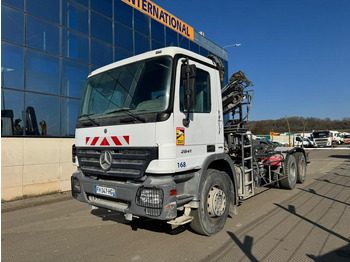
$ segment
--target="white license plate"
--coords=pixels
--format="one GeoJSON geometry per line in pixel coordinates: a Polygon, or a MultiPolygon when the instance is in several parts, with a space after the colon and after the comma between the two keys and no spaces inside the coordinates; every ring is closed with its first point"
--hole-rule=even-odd
{"type": "Polygon", "coordinates": [[[95,193],[98,194],[114,197],[116,196],[116,193],[114,188],[104,187],[95,185],[95,193]]]}

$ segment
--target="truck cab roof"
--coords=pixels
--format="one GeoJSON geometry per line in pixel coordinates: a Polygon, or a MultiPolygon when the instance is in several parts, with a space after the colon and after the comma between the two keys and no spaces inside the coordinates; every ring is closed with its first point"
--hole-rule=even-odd
{"type": "Polygon", "coordinates": [[[104,72],[117,67],[132,63],[139,61],[157,57],[158,56],[169,56],[174,57],[179,54],[182,55],[188,56],[201,61],[207,63],[214,66],[214,62],[210,59],[198,54],[183,48],[177,47],[166,47],[160,49],[154,50],[137,55],[106,65],[97,69],[90,73],[89,77],[99,74],[99,73],[104,72]]]}

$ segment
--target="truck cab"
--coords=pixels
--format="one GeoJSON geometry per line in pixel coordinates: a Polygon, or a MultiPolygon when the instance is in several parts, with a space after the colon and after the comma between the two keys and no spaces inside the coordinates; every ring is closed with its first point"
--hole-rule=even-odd
{"type": "Polygon", "coordinates": [[[313,131],[312,134],[314,142],[316,147],[328,147],[332,146],[332,137],[330,131],[326,130],[322,131],[313,131]]]}
{"type": "Polygon", "coordinates": [[[224,146],[220,78],[211,60],[186,50],[174,47],[170,47],[155,51],[148,52],[101,68],[91,73],[88,77],[76,129],[76,141],[74,151],[74,161],[79,170],[72,175],[72,193],[77,199],[95,206],[101,206],[127,214],[128,219],[134,216],[156,217],[165,221],[177,217],[177,208],[191,202],[195,206],[199,196],[196,192],[200,182],[199,176],[204,167],[210,164],[211,159],[223,159],[224,146]],[[186,109],[186,104],[183,75],[184,67],[190,64],[195,66],[196,70],[191,77],[195,79],[195,89],[193,93],[195,103],[190,109],[186,109]],[[184,126],[187,115],[189,123],[184,126]]]}

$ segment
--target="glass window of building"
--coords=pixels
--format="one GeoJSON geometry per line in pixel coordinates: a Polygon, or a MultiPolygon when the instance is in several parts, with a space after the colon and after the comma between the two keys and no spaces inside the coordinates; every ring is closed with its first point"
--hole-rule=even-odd
{"type": "Polygon", "coordinates": [[[165,42],[165,26],[162,24],[153,19],[151,19],[151,31],[152,39],[164,44],[165,42]]]}
{"type": "MultiPolygon", "coordinates": [[[[1,81],[3,134],[12,135],[39,135],[73,137],[79,102],[87,75],[91,70],[134,55],[168,46],[180,46],[206,56],[218,48],[210,45],[206,41],[200,42],[203,47],[192,41],[179,34],[175,31],[133,8],[120,0],[2,0],[2,8],[1,81]]],[[[203,99],[203,112],[209,110],[203,99]]],[[[223,59],[225,69],[229,64],[223,59]]],[[[227,84],[228,76],[226,69],[225,81],[227,84]]]]}
{"type": "Polygon", "coordinates": [[[129,57],[133,55],[131,54],[133,53],[127,52],[117,47],[116,47],[115,51],[116,50],[115,54],[116,56],[115,61],[118,61],[129,57]]]}
{"type": "Polygon", "coordinates": [[[25,98],[25,135],[46,136],[60,136],[60,122],[58,116],[60,116],[59,107],[59,97],[55,96],[43,95],[28,93],[26,93],[25,98]]]}
{"type": "Polygon", "coordinates": [[[189,44],[190,46],[189,41],[190,43],[189,39],[179,34],[179,46],[186,49],[189,49],[189,44]]]}
{"type": "Polygon", "coordinates": [[[224,84],[227,84],[228,82],[228,61],[223,60],[223,63],[226,70],[225,71],[225,76],[224,79],[225,77],[224,82],[225,80],[224,84]]]}
{"type": "Polygon", "coordinates": [[[91,63],[97,66],[103,66],[113,62],[113,47],[110,45],[101,42],[97,40],[91,39],[91,63]]]}
{"type": "Polygon", "coordinates": [[[149,38],[146,37],[136,32],[135,33],[135,54],[139,54],[145,52],[150,51],[150,42],[149,38]]]}
{"type": "Polygon", "coordinates": [[[191,41],[190,44],[190,51],[194,52],[198,54],[199,54],[199,45],[194,43],[194,42],[191,41]]]}
{"type": "Polygon", "coordinates": [[[0,2],[5,3],[16,8],[24,10],[24,0],[3,0],[0,2]]]}
{"type": "Polygon", "coordinates": [[[115,2],[115,20],[131,28],[132,28],[132,14],[133,10],[131,6],[129,6],[123,2],[119,0],[118,0],[116,1],[115,2]]]}
{"type": "MultiPolygon", "coordinates": [[[[113,2],[112,0],[91,0],[91,8],[96,11],[102,14],[111,18],[112,18],[112,14],[113,8],[112,6],[113,2]]],[[[119,1],[121,0],[117,0],[119,1]]]]}
{"type": "Polygon", "coordinates": [[[60,11],[59,13],[60,7],[60,0],[27,0],[27,4],[26,6],[29,13],[36,15],[59,24],[60,21],[60,11]]]}
{"type": "Polygon", "coordinates": [[[127,50],[131,52],[133,52],[133,31],[130,29],[118,23],[115,23],[115,43],[118,47],[122,47],[122,48],[127,50]]]}
{"type": "Polygon", "coordinates": [[[89,5],[89,0],[73,0],[79,3],[88,7],[89,5]]]}
{"type": "Polygon", "coordinates": [[[156,41],[152,40],[152,50],[160,49],[161,48],[165,47],[164,44],[162,44],[156,41]]]}
{"type": "Polygon", "coordinates": [[[18,89],[23,89],[23,61],[24,57],[23,52],[23,48],[13,45],[2,42],[1,49],[1,86],[6,87],[18,89]]]}
{"type": "Polygon", "coordinates": [[[45,53],[35,51],[28,49],[26,57],[26,89],[32,91],[44,93],[55,94],[59,95],[59,58],[54,56],[49,55],[45,53]]]}
{"type": "Polygon", "coordinates": [[[208,50],[202,47],[200,47],[200,55],[207,57],[209,53],[208,50]]]}
{"type": "Polygon", "coordinates": [[[24,44],[24,17],[23,13],[16,10],[12,8],[2,5],[1,8],[1,35],[2,39],[10,41],[15,43],[24,44]]]}
{"type": "Polygon", "coordinates": [[[63,29],[62,30],[62,55],[69,58],[81,61],[87,63],[89,63],[89,41],[88,37],[85,37],[85,36],[75,32],[63,29]]]}
{"type": "Polygon", "coordinates": [[[61,116],[61,136],[68,137],[74,137],[75,133],[75,128],[78,116],[80,103],[80,100],[72,99],[67,99],[63,98],[61,101],[61,109],[62,107],[61,116]]]}
{"type": "Polygon", "coordinates": [[[89,69],[88,65],[86,65],[76,62],[64,59],[63,58],[62,65],[62,86],[61,95],[66,96],[72,97],[81,98],[84,85],[87,77],[89,73],[89,69]]]}
{"type": "Polygon", "coordinates": [[[141,11],[134,10],[134,29],[139,32],[147,36],[149,36],[150,18],[149,16],[145,14],[140,12],[141,11]]]}
{"type": "Polygon", "coordinates": [[[2,93],[1,94],[2,98],[1,105],[1,122],[2,120],[1,129],[1,135],[4,136],[23,135],[23,116],[22,116],[24,101],[24,92],[11,90],[2,89],[2,93]]]}
{"type": "Polygon", "coordinates": [[[166,28],[166,45],[169,46],[178,46],[178,36],[177,32],[176,32],[173,30],[167,27],[166,28]]]}
{"type": "Polygon", "coordinates": [[[56,53],[54,54],[59,54],[59,27],[50,23],[47,23],[41,20],[28,15],[27,18],[27,29],[26,40],[27,46],[47,52],[56,53]]]}
{"type": "Polygon", "coordinates": [[[71,29],[72,29],[76,30],[85,34],[88,34],[88,9],[78,4],[74,4],[66,0],[62,0],[62,25],[63,25],[71,29]]]}
{"type": "Polygon", "coordinates": [[[112,21],[94,12],[91,12],[91,36],[97,38],[106,42],[112,43],[112,21]]]}

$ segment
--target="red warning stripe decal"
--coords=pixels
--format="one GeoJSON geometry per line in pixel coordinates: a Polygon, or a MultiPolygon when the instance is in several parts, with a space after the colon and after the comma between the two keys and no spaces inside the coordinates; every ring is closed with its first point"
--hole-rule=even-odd
{"type": "Polygon", "coordinates": [[[130,140],[129,136],[112,136],[108,137],[86,137],[85,142],[87,146],[126,146],[130,144],[130,140]]]}

